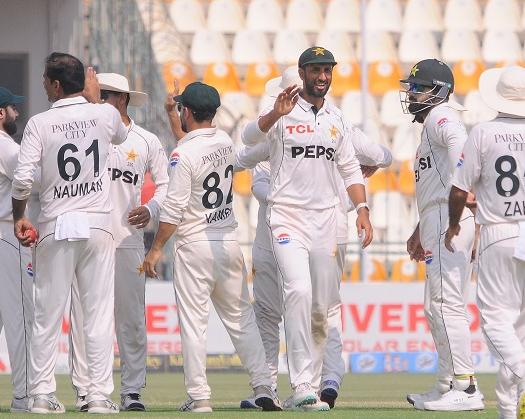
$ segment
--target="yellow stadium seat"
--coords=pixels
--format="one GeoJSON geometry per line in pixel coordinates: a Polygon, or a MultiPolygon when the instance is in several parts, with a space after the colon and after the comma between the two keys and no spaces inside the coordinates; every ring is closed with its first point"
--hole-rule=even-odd
{"type": "Polygon", "coordinates": [[[238,194],[242,196],[249,196],[251,193],[252,177],[250,171],[244,170],[234,174],[233,181],[233,191],[238,194]]]}
{"type": "Polygon", "coordinates": [[[392,268],[391,280],[394,282],[405,282],[424,281],[426,276],[425,271],[425,265],[423,262],[419,262],[411,261],[408,257],[404,257],[397,260],[393,263],[392,268]]]}
{"type": "Polygon", "coordinates": [[[215,63],[211,64],[208,64],[205,70],[203,78],[203,82],[215,87],[219,92],[221,94],[231,91],[240,91],[241,89],[240,82],[235,68],[232,63],[215,63]]]}
{"type": "Polygon", "coordinates": [[[414,172],[411,167],[411,161],[404,161],[401,165],[399,174],[398,183],[398,187],[400,192],[407,195],[414,195],[415,191],[415,179],[414,172]]]}
{"type": "Polygon", "coordinates": [[[185,63],[174,61],[170,61],[163,64],[162,73],[163,79],[165,83],[167,91],[170,92],[173,90],[173,82],[178,79],[180,91],[183,91],[186,86],[196,80],[196,78],[191,67],[185,63]]]}
{"type": "Polygon", "coordinates": [[[376,173],[369,178],[367,186],[367,193],[372,194],[381,191],[393,191],[397,190],[397,183],[396,174],[390,170],[384,169],[379,169],[376,173]]]}
{"type": "Polygon", "coordinates": [[[245,91],[249,94],[253,96],[260,96],[264,94],[265,90],[265,85],[267,81],[271,79],[279,76],[279,72],[277,66],[273,63],[255,63],[253,64],[249,64],[246,71],[245,86],[245,91]]]}
{"type": "MultiPolygon", "coordinates": [[[[368,263],[364,264],[367,268],[367,272],[365,272],[365,280],[372,282],[379,282],[386,281],[388,277],[385,265],[380,261],[376,259],[370,259],[368,263]]],[[[352,264],[350,278],[350,282],[359,282],[360,274],[360,263],[361,262],[357,261],[352,264]]]]}
{"type": "Polygon", "coordinates": [[[330,90],[330,95],[337,97],[341,97],[349,90],[360,90],[360,70],[358,62],[342,62],[333,68],[331,89],[330,90]]]}
{"type": "Polygon", "coordinates": [[[369,68],[368,81],[370,93],[376,95],[382,95],[391,90],[399,90],[399,81],[402,77],[401,67],[398,63],[391,61],[380,61],[369,64],[369,68]]]}
{"type": "Polygon", "coordinates": [[[453,65],[453,71],[455,83],[454,92],[459,95],[465,95],[469,92],[478,89],[478,84],[480,75],[485,69],[484,64],[480,61],[460,61],[453,65]]]}

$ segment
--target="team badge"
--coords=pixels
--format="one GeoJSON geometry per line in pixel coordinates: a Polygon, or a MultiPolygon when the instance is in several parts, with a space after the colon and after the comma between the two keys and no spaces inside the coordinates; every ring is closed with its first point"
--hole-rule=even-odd
{"type": "Polygon", "coordinates": [[[443,118],[441,118],[437,123],[437,124],[439,127],[443,127],[448,121],[449,120],[445,117],[443,118]]]}
{"type": "Polygon", "coordinates": [[[463,165],[464,161],[464,153],[462,152],[459,158],[457,165],[457,167],[461,167],[463,165]]]}
{"type": "Polygon", "coordinates": [[[426,250],[424,253],[424,257],[425,263],[426,264],[428,265],[432,263],[433,259],[433,255],[431,251],[430,250],[426,250]]]}
{"type": "Polygon", "coordinates": [[[333,124],[329,130],[331,139],[332,139],[332,142],[336,142],[335,141],[339,133],[339,131],[333,124]]]}
{"type": "Polygon", "coordinates": [[[288,244],[291,240],[290,236],[286,233],[281,233],[277,238],[277,242],[281,245],[288,244]]]}
{"type": "Polygon", "coordinates": [[[143,274],[145,271],[143,265],[144,264],[142,264],[138,266],[137,269],[137,270],[139,274],[143,274]]]}
{"type": "Polygon", "coordinates": [[[136,153],[134,149],[132,149],[128,152],[126,152],[128,162],[129,161],[135,161],[136,159],[139,155],[140,154],[136,153]]]}
{"type": "Polygon", "coordinates": [[[321,47],[317,47],[312,50],[314,52],[316,56],[320,55],[324,55],[325,51],[325,49],[321,47]]]}
{"type": "Polygon", "coordinates": [[[420,70],[419,69],[416,64],[412,69],[410,73],[410,74],[412,77],[416,77],[416,73],[420,70]]]}
{"type": "Polygon", "coordinates": [[[178,164],[180,157],[179,153],[175,152],[173,152],[170,157],[170,161],[169,162],[171,167],[175,167],[178,164]]]}
{"type": "Polygon", "coordinates": [[[32,263],[28,263],[27,267],[26,268],[26,273],[29,275],[27,276],[33,277],[33,272],[32,263]]]}

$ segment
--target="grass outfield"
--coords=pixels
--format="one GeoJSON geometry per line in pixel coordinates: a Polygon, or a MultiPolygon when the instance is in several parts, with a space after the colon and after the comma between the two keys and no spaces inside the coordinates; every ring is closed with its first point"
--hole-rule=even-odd
{"type": "MultiPolygon", "coordinates": [[[[433,375],[388,374],[382,375],[354,375],[348,374],[345,378],[344,384],[335,409],[329,412],[315,413],[308,413],[308,415],[320,415],[332,418],[427,418],[497,418],[494,390],[495,375],[478,375],[481,388],[485,395],[487,409],[481,412],[452,413],[415,411],[405,400],[406,393],[429,389],[433,383],[433,375]]],[[[247,375],[236,373],[209,373],[209,383],[212,389],[214,412],[211,416],[215,418],[234,419],[259,417],[263,412],[242,410],[238,408],[240,399],[247,396],[250,392],[247,375]]],[[[185,399],[185,394],[182,374],[149,374],[147,387],[142,394],[149,411],[145,414],[148,418],[167,417],[177,418],[188,417],[188,413],[177,412],[177,408],[185,399]]],[[[57,397],[65,404],[68,411],[64,417],[79,417],[80,413],[74,412],[74,397],[68,376],[57,376],[58,388],[57,397]]],[[[1,375],[0,380],[0,398],[1,416],[8,414],[11,391],[9,376],[1,375]]],[[[289,396],[287,377],[282,374],[278,380],[282,398],[289,396]]],[[[265,416],[281,416],[289,418],[300,418],[305,413],[288,412],[264,413],[265,416]]],[[[121,416],[139,417],[140,413],[120,413],[121,416]]],[[[17,418],[30,417],[34,419],[35,415],[26,415],[18,414],[17,418]]],[[[116,387],[114,401],[118,401],[118,389],[116,387]]],[[[119,383],[119,377],[115,375],[115,383],[119,383]]]]}

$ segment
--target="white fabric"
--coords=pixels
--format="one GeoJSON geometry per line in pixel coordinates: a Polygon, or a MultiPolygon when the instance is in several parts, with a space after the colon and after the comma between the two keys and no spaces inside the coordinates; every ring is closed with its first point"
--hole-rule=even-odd
{"type": "Polygon", "coordinates": [[[519,222],[519,235],[517,240],[516,241],[516,245],[514,249],[514,255],[513,253],[514,258],[524,261],[525,261],[525,222],[519,222]]]}
{"type": "Polygon", "coordinates": [[[6,199],[11,196],[13,174],[17,164],[20,146],[5,132],[0,129],[0,196],[5,198],[0,200],[0,221],[12,221],[12,204],[11,199],[6,199]]]}
{"type": "Polygon", "coordinates": [[[457,111],[452,108],[447,102],[433,108],[425,119],[421,136],[421,142],[417,150],[414,165],[416,184],[416,198],[420,215],[426,208],[439,203],[447,202],[450,190],[450,182],[454,169],[458,163],[465,142],[467,138],[467,133],[457,111]]]}
{"type": "Polygon", "coordinates": [[[138,126],[132,121],[130,127],[128,137],[124,143],[114,147],[110,152],[108,166],[108,172],[110,180],[110,190],[113,209],[111,213],[116,248],[144,248],[143,230],[129,224],[128,215],[131,210],[141,206],[141,191],[144,184],[145,173],[149,171],[155,184],[155,194],[145,205],[149,210],[153,221],[158,220],[160,210],[166,194],[168,183],[168,161],[164,149],[157,136],[138,126]]]}
{"type": "Polygon", "coordinates": [[[126,140],[128,131],[121,120],[120,113],[110,104],[89,104],[82,96],[55,101],[50,110],[33,116],[26,125],[20,151],[17,167],[14,174],[12,193],[13,197],[20,200],[27,199],[30,194],[35,174],[35,169],[40,166],[42,170],[41,189],[39,195],[41,206],[39,222],[51,221],[64,212],[89,209],[93,213],[108,213],[111,208],[109,200],[109,182],[107,174],[107,159],[110,143],[119,144],[126,140]],[[59,168],[57,161],[62,163],[59,168]],[[72,159],[77,161],[77,166],[72,159]]]}
{"type": "Polygon", "coordinates": [[[525,80],[525,68],[518,66],[512,66],[503,68],[489,69],[480,75],[479,88],[481,96],[485,104],[496,111],[513,115],[525,116],[525,80]]]}
{"type": "Polygon", "coordinates": [[[291,113],[279,119],[266,135],[260,131],[257,121],[248,124],[243,133],[243,142],[247,145],[265,141],[270,141],[271,192],[268,200],[270,204],[313,209],[325,209],[337,205],[337,177],[342,176],[346,187],[356,183],[364,183],[358,162],[351,141],[352,132],[342,118],[340,110],[326,101],[315,115],[311,108],[313,106],[300,97],[291,113]],[[305,194],[306,189],[309,193],[305,194]]]}
{"type": "MultiPolygon", "coordinates": [[[[34,311],[33,304],[33,275],[32,256],[29,248],[22,247],[14,235],[12,222],[0,221],[0,260],[2,260],[2,271],[0,278],[0,332],[4,328],[11,369],[11,380],[13,387],[13,397],[21,398],[29,396],[29,344],[31,337],[34,311]]],[[[3,200],[10,200],[10,195],[2,195],[3,200]]]]}
{"type": "Polygon", "coordinates": [[[90,225],[86,212],[74,211],[58,215],[56,222],[54,238],[58,241],[66,239],[69,241],[73,241],[86,240],[90,238],[90,225]]]}
{"type": "Polygon", "coordinates": [[[232,208],[232,189],[233,167],[235,160],[233,141],[226,133],[215,128],[193,130],[180,140],[176,149],[170,155],[170,178],[166,198],[163,205],[160,218],[161,222],[177,225],[175,237],[179,246],[190,240],[211,240],[215,234],[223,239],[224,234],[233,234],[237,225],[232,208]]]}
{"type": "Polygon", "coordinates": [[[134,91],[130,90],[129,82],[127,78],[119,74],[113,73],[98,73],[97,77],[101,90],[106,90],[118,92],[129,93],[129,106],[135,106],[139,107],[146,103],[148,96],[145,92],[134,91]]]}
{"type": "Polygon", "coordinates": [[[522,155],[525,139],[525,119],[500,114],[497,118],[492,121],[479,124],[472,128],[463,151],[464,162],[456,168],[452,181],[453,185],[462,190],[467,191],[474,190],[478,201],[476,219],[479,224],[486,224],[525,221],[525,190],[522,185],[525,166],[522,155]],[[510,169],[515,162],[515,170],[510,169]]]}

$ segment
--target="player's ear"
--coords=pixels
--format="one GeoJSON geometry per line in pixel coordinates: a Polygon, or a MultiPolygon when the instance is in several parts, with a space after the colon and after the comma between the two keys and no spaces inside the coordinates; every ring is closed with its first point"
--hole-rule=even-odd
{"type": "Polygon", "coordinates": [[[303,67],[299,67],[298,69],[298,73],[302,81],[303,80],[304,82],[305,78],[305,71],[303,67]]]}

